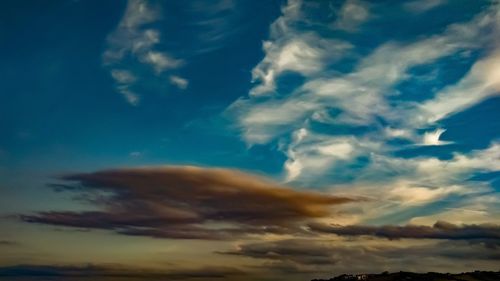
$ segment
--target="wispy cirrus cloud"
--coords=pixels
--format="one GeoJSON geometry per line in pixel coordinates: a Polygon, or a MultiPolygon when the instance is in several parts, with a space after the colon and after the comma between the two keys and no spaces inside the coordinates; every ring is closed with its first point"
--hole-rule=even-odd
{"type": "MultiPolygon", "coordinates": [[[[277,147],[287,158],[283,164],[283,180],[292,184],[324,186],[350,194],[373,196],[382,194],[377,214],[366,214],[365,219],[395,220],[399,223],[409,220],[418,213],[417,209],[457,196],[495,192],[488,181],[468,181],[477,173],[498,171],[497,142],[493,138],[489,146],[476,151],[452,151],[460,142],[448,138],[444,121],[451,116],[498,95],[498,54],[499,46],[496,34],[500,33],[500,16],[497,2],[492,1],[473,17],[461,22],[455,22],[417,38],[403,40],[390,38],[369,48],[358,44],[354,34],[365,34],[370,27],[363,28],[363,22],[372,18],[380,23],[382,15],[374,15],[369,5],[360,1],[348,1],[333,9],[338,12],[362,9],[367,15],[346,30],[356,32],[347,36],[338,32],[339,28],[317,16],[322,5],[313,6],[301,1],[290,1],[282,10],[282,14],[270,27],[270,38],[263,44],[265,52],[264,59],[251,71],[256,84],[249,92],[248,97],[239,98],[226,111],[234,117],[242,139],[249,145],[266,145],[277,147]],[[471,61],[470,67],[456,80],[435,89],[425,89],[421,96],[408,96],[399,85],[413,79],[413,70],[420,68],[437,68],[455,57],[462,57],[471,61]],[[447,149],[447,158],[432,155],[431,149],[447,149]],[[385,212],[405,214],[396,219],[380,215],[385,212]],[[286,79],[290,73],[297,76],[292,87],[286,79]],[[425,150],[427,154],[417,155],[418,149],[425,150]],[[478,53],[477,58],[471,59],[470,53],[478,53]],[[290,44],[300,51],[293,53],[290,44]],[[346,9],[350,5],[363,7],[346,9]],[[300,38],[308,38],[303,45],[300,38]]],[[[495,207],[485,201],[480,209],[491,208],[490,219],[494,220],[495,207]]],[[[454,207],[467,207],[468,199],[462,198],[454,202],[454,207]]],[[[433,206],[433,214],[443,211],[445,204],[433,206]]],[[[435,75],[418,82],[424,84],[437,79],[435,75]]],[[[385,24],[391,24],[391,17],[387,17],[385,24]]],[[[438,6],[428,3],[428,9],[438,6]]]]}
{"type": "Polygon", "coordinates": [[[322,37],[313,32],[302,31],[296,27],[297,24],[307,22],[307,20],[302,12],[304,5],[301,0],[290,0],[287,5],[282,8],[282,16],[277,19],[270,27],[270,39],[263,42],[263,49],[265,53],[265,57],[252,71],[252,80],[258,84],[249,92],[250,96],[271,96],[276,95],[276,79],[282,74],[288,72],[293,72],[305,75],[317,74],[324,69],[328,65],[337,61],[348,50],[352,47],[349,43],[342,40],[334,40],[322,37]]]}
{"type": "MultiPolygon", "coordinates": [[[[161,7],[158,3],[154,4],[146,0],[129,0],[124,14],[117,27],[108,37],[108,47],[103,56],[103,61],[106,68],[110,69],[111,76],[115,81],[117,91],[121,93],[131,105],[137,105],[140,101],[140,95],[137,91],[138,86],[144,75],[151,76],[157,76],[162,80],[164,72],[179,68],[184,62],[183,60],[175,57],[170,54],[161,47],[161,34],[158,28],[154,28],[154,24],[161,20],[161,7]],[[152,69],[154,74],[145,74],[137,65],[143,64],[148,66],[152,69]]],[[[174,86],[178,87],[178,83],[173,83],[174,86]]]]}
{"type": "Polygon", "coordinates": [[[447,0],[420,0],[418,1],[410,1],[403,4],[406,9],[411,12],[416,13],[422,13],[438,7],[444,5],[449,1],[447,0]]]}

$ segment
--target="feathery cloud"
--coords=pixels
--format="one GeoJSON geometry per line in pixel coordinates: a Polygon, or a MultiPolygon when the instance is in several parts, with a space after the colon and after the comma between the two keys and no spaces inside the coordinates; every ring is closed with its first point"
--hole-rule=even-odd
{"type": "Polygon", "coordinates": [[[144,0],[129,0],[124,14],[117,27],[108,37],[108,48],[103,54],[103,60],[105,67],[110,68],[111,76],[115,81],[117,91],[121,93],[131,105],[138,105],[140,101],[140,95],[136,92],[145,73],[133,73],[133,69],[138,63],[147,65],[154,71],[153,75],[145,74],[149,76],[159,76],[162,80],[162,73],[180,67],[185,61],[174,57],[163,50],[160,50],[160,34],[159,30],[152,27],[153,24],[161,20],[160,6],[154,6],[151,2],[144,0]]]}

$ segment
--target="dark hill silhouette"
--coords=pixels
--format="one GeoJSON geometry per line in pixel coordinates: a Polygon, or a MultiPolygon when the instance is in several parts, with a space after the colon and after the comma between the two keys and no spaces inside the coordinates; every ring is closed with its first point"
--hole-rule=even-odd
{"type": "Polygon", "coordinates": [[[328,279],[314,279],[310,281],[352,281],[356,280],[377,281],[449,281],[500,281],[500,272],[484,271],[478,271],[454,274],[446,273],[437,273],[433,272],[425,273],[418,273],[406,272],[400,271],[402,272],[390,273],[386,272],[379,274],[364,274],[352,275],[344,274],[328,279]]]}

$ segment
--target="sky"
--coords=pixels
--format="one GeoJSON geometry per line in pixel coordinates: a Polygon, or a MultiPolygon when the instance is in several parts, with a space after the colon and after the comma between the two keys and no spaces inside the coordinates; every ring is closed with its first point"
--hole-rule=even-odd
{"type": "Polygon", "coordinates": [[[64,0],[30,1],[1,1],[0,7],[0,280],[39,280],[44,275],[60,281],[73,277],[95,280],[118,280],[125,275],[134,280],[306,280],[346,273],[378,273],[383,271],[458,272],[473,270],[497,270],[500,257],[500,2],[496,0],[333,0],[329,1],[289,0],[250,1],[246,0],[175,1],[135,0],[64,0]]]}

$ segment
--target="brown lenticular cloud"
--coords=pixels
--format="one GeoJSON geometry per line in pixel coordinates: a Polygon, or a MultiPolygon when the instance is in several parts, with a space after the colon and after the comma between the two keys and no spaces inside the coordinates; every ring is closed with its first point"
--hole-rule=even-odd
{"type": "Polygon", "coordinates": [[[249,234],[276,233],[290,233],[303,231],[297,224],[310,219],[330,216],[332,206],[353,201],[354,199],[307,191],[300,191],[285,187],[262,178],[235,170],[202,168],[189,166],[168,166],[162,167],[108,170],[85,174],[73,174],[61,178],[73,184],[58,185],[56,189],[77,192],[82,197],[96,206],[98,210],[80,212],[70,211],[54,211],[42,212],[32,215],[22,215],[21,219],[26,222],[92,229],[109,229],[121,234],[183,239],[221,239],[249,234]]]}

